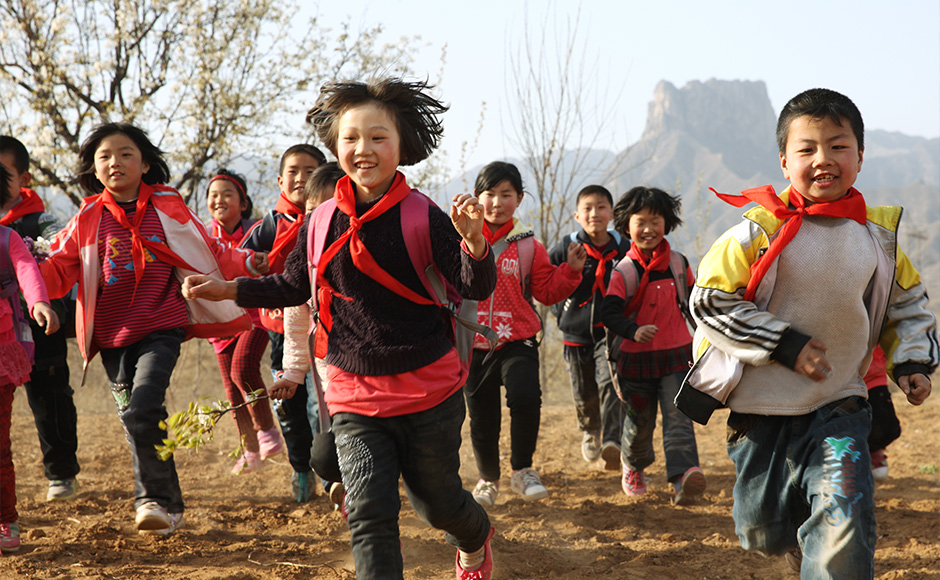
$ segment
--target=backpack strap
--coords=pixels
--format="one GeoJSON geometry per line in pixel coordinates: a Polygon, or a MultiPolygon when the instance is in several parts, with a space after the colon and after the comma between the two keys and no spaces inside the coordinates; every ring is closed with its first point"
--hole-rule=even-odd
{"type": "Polygon", "coordinates": [[[17,280],[12,265],[9,254],[9,242],[11,229],[4,226],[0,226],[0,299],[5,299],[16,295],[18,289],[17,280]]]}
{"type": "Polygon", "coordinates": [[[531,272],[534,258],[535,248],[535,240],[534,236],[528,236],[518,240],[517,246],[520,274],[520,282],[522,286],[522,294],[527,301],[531,302],[532,298],[530,283],[531,272]]]}
{"type": "Polygon", "coordinates": [[[676,286],[677,303],[683,316],[695,330],[696,325],[690,314],[688,280],[685,261],[681,254],[676,251],[672,250],[670,258],[670,266],[676,286]]]}

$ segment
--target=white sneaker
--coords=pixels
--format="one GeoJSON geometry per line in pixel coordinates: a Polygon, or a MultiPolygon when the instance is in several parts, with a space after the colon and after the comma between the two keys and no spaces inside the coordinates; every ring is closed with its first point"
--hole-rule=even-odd
{"type": "Polygon", "coordinates": [[[161,529],[147,530],[138,530],[138,533],[142,535],[154,535],[167,536],[181,528],[185,520],[183,513],[168,513],[167,516],[169,520],[169,526],[161,529]]]}
{"type": "Polygon", "coordinates": [[[136,510],[136,522],[137,528],[140,533],[151,532],[168,528],[171,524],[170,519],[165,508],[154,501],[148,501],[140,505],[136,510]]]}
{"type": "Polygon", "coordinates": [[[494,507],[499,490],[499,482],[497,481],[493,482],[480,479],[476,485],[472,493],[474,499],[481,505],[485,507],[494,507]]]}
{"type": "Polygon", "coordinates": [[[597,460],[601,454],[601,443],[599,433],[587,431],[583,431],[581,450],[584,460],[591,463],[597,460]]]}
{"type": "Polygon", "coordinates": [[[601,449],[601,456],[604,461],[604,469],[608,471],[619,471],[621,468],[621,449],[616,443],[610,442],[606,442],[601,449]]]}
{"type": "Polygon", "coordinates": [[[521,495],[524,500],[528,501],[542,499],[548,496],[547,488],[540,482],[540,477],[537,471],[531,468],[524,468],[513,472],[511,478],[511,486],[512,490],[521,495]]]}

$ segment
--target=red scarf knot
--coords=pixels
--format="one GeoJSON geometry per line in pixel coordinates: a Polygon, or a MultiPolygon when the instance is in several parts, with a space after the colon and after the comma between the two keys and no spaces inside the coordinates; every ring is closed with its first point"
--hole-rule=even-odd
{"type": "Polygon", "coordinates": [[[669,269],[671,248],[667,240],[665,238],[653,249],[651,256],[647,256],[636,246],[635,242],[631,242],[631,247],[626,256],[641,264],[644,269],[636,290],[624,312],[628,317],[639,310],[648,285],[651,271],[663,272],[669,269]]]}
{"type": "Polygon", "coordinates": [[[603,253],[592,245],[588,243],[581,243],[589,257],[598,261],[595,271],[595,278],[590,297],[578,306],[583,307],[591,301],[598,291],[602,297],[606,295],[606,286],[605,281],[607,269],[607,263],[613,261],[616,257],[618,252],[616,247],[608,252],[603,253]]]}

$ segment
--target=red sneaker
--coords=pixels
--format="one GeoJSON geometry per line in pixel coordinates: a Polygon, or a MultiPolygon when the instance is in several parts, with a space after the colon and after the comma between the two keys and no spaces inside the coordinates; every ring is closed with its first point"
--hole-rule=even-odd
{"type": "Polygon", "coordinates": [[[484,545],[484,560],[480,567],[474,570],[464,570],[460,564],[460,551],[458,550],[456,562],[456,580],[490,580],[492,576],[493,562],[491,547],[491,539],[495,533],[495,528],[491,527],[484,545]]]}

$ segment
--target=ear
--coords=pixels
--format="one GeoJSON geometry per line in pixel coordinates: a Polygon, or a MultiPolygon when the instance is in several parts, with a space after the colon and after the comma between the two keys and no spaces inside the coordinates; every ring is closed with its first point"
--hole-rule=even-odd
{"type": "Polygon", "coordinates": [[[863,157],[864,150],[859,150],[858,167],[856,172],[860,172],[862,167],[863,157]]]}
{"type": "Polygon", "coordinates": [[[27,188],[30,184],[32,179],[31,172],[27,171],[20,174],[20,182],[19,186],[22,188],[27,188]]]}
{"type": "Polygon", "coordinates": [[[145,162],[142,162],[142,174],[146,175],[149,171],[150,167],[149,163],[145,162]]]}
{"type": "Polygon", "coordinates": [[[780,160],[780,165],[785,179],[788,180],[790,179],[789,171],[787,165],[787,160],[785,154],[779,154],[780,160]]]}

